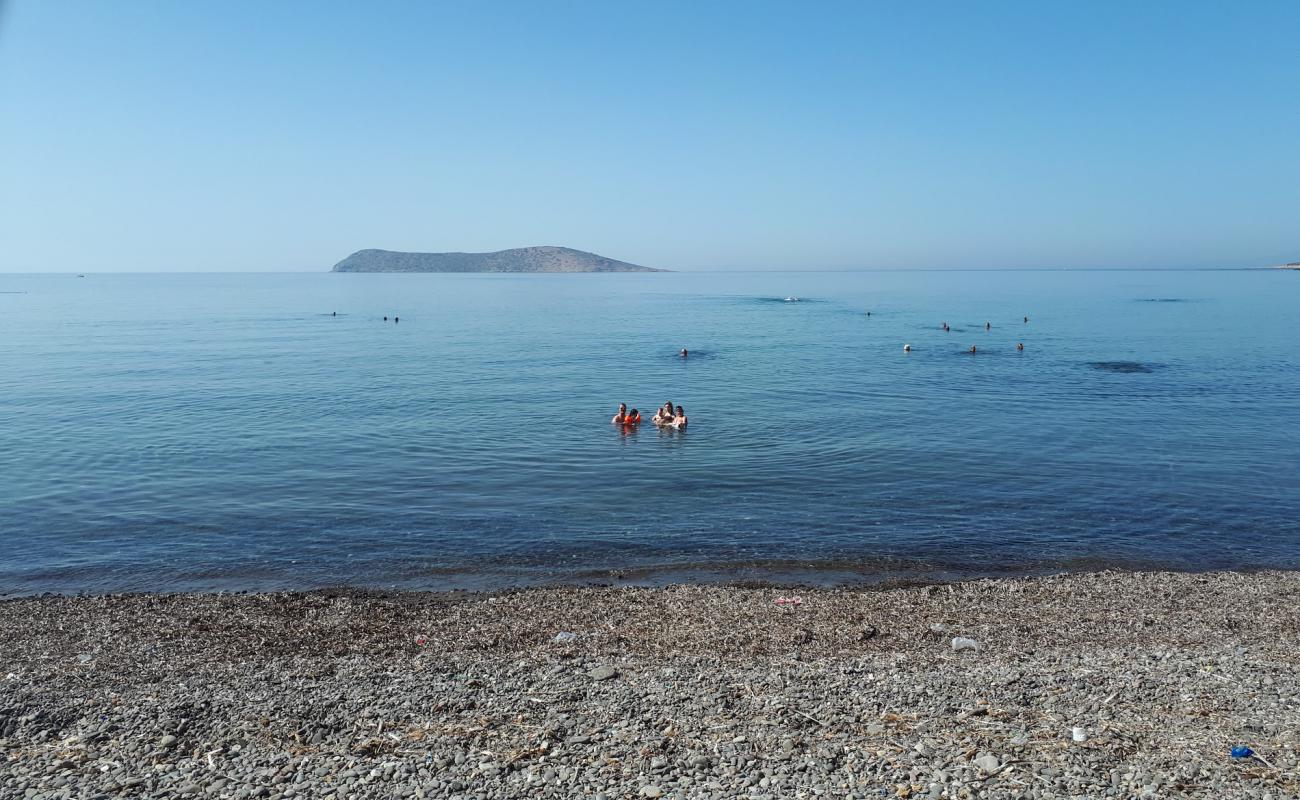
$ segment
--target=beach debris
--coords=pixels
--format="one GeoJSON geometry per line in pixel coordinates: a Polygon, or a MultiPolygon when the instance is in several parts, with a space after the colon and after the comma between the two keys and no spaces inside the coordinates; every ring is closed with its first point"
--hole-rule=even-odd
{"type": "Polygon", "coordinates": [[[999,769],[1001,765],[1000,761],[996,756],[986,754],[975,759],[974,764],[986,773],[992,773],[999,769]]]}
{"type": "Polygon", "coordinates": [[[427,638],[423,635],[415,635],[414,641],[416,645],[422,647],[427,644],[427,638]]]}
{"type": "Polygon", "coordinates": [[[78,655],[77,660],[81,663],[85,664],[91,662],[93,659],[93,655],[87,653],[83,653],[78,655]]]}
{"type": "Polygon", "coordinates": [[[561,631],[552,638],[553,643],[561,644],[574,642],[578,639],[578,635],[574,633],[566,631],[561,631]]]}
{"type": "Polygon", "coordinates": [[[1088,734],[1085,728],[1076,726],[1072,728],[1071,734],[1073,742],[1085,742],[1088,738],[1088,734]]]}
{"type": "Polygon", "coordinates": [[[619,670],[612,666],[606,665],[602,665],[591,670],[587,673],[589,677],[596,681],[603,681],[610,680],[619,676],[619,670]]]}
{"type": "Polygon", "coordinates": [[[954,637],[951,642],[951,646],[954,651],[970,650],[979,651],[982,645],[976,640],[965,637],[954,637]]]}
{"type": "Polygon", "coordinates": [[[779,606],[799,606],[803,603],[801,597],[795,596],[789,598],[783,597],[779,597],[775,599],[774,603],[779,606]]]}
{"type": "Polygon", "coordinates": [[[1230,752],[1232,759],[1237,760],[1254,759],[1265,765],[1266,767],[1273,768],[1272,764],[1261,756],[1248,746],[1241,745],[1232,747],[1230,752]]]}

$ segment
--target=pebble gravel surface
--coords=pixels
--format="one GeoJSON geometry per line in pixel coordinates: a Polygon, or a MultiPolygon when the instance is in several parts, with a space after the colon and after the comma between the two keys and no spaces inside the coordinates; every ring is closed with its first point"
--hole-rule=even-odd
{"type": "Polygon", "coordinates": [[[507,798],[1084,798],[1187,797],[1295,800],[1300,792],[1300,572],[1194,574],[1101,572],[881,589],[808,589],[696,586],[657,588],[535,588],[489,594],[336,592],[18,598],[0,602],[0,798],[454,798],[476,800],[507,798]],[[1244,745],[1255,754],[1233,759],[1231,750],[1244,745]]]}

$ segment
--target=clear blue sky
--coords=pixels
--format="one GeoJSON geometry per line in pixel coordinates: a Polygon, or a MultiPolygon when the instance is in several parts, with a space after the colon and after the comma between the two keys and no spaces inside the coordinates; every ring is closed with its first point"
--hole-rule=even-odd
{"type": "Polygon", "coordinates": [[[558,243],[648,265],[682,269],[1263,266],[1300,259],[1300,2],[910,2],[904,3],[238,2],[10,0],[0,19],[0,271],[323,270],[356,249],[483,250],[558,243]]]}

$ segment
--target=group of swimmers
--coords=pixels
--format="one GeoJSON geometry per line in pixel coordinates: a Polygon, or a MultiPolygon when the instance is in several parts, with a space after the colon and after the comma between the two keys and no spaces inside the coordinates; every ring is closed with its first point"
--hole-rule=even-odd
{"type": "MultiPolygon", "coordinates": [[[[945,332],[950,332],[951,329],[947,321],[940,322],[940,329],[945,332]]],[[[905,344],[902,349],[906,353],[910,353],[913,347],[909,344],[905,344]]],[[[977,346],[973,345],[967,350],[971,354],[976,354],[978,351],[977,346]]],[[[1016,347],[1017,351],[1024,351],[1025,347],[1023,343],[1017,343],[1016,347]]],[[[986,332],[991,330],[991,322],[986,322],[985,328],[986,332]]],[[[1022,318],[1025,324],[1029,324],[1029,318],[1027,315],[1022,318]]],[[[870,310],[866,314],[870,317],[870,310]]]]}
{"type": "MultiPolygon", "coordinates": [[[[664,428],[671,428],[683,430],[687,427],[688,419],[681,404],[674,407],[673,402],[669,401],[656,411],[651,421],[657,426],[664,428]]],[[[616,414],[611,420],[611,424],[622,426],[625,430],[634,429],[641,423],[642,419],[638,409],[634,408],[629,411],[625,403],[620,403],[616,414]]]]}

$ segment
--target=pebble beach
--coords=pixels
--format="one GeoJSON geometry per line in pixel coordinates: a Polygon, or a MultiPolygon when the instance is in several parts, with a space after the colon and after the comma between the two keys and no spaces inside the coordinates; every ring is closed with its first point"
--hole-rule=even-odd
{"type": "Polygon", "coordinates": [[[1293,800],[1300,792],[1300,572],[1150,573],[1102,572],[937,585],[842,589],[700,586],[653,588],[539,588],[491,593],[379,593],[345,590],[306,593],[44,596],[0,601],[0,798],[537,798],[1010,798],[1189,797],[1293,800]],[[1233,747],[1248,747],[1254,754],[1234,759],[1233,747]]]}

